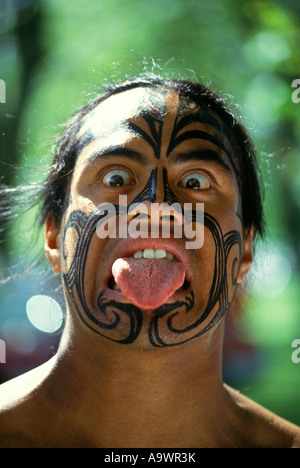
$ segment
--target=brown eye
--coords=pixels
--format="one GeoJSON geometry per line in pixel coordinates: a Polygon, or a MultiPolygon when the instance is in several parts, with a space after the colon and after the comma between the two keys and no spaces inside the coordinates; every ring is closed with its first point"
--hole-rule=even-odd
{"type": "Polygon", "coordinates": [[[202,190],[209,189],[210,187],[210,182],[208,178],[204,174],[196,173],[192,173],[187,176],[181,181],[179,185],[185,188],[186,188],[194,190],[202,190]]]}
{"type": "Polygon", "coordinates": [[[132,178],[126,171],[118,169],[117,169],[109,171],[103,178],[101,182],[105,185],[112,187],[121,187],[127,185],[131,185],[135,184],[132,178]]]}

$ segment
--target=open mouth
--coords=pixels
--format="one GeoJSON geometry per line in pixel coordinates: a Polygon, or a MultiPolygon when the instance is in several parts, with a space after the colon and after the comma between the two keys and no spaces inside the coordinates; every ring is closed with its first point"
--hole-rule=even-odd
{"type": "Polygon", "coordinates": [[[158,307],[166,302],[176,294],[190,289],[191,283],[184,265],[171,251],[161,248],[146,248],[133,251],[130,256],[123,257],[116,260],[112,267],[112,273],[108,280],[107,285],[108,289],[116,293],[120,293],[120,300],[122,296],[138,307],[144,309],[153,309],[158,307]]]}

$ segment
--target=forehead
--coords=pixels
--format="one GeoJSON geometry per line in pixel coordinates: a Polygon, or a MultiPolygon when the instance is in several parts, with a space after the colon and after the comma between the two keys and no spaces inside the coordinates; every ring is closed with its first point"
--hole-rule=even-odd
{"type": "Polygon", "coordinates": [[[232,148],[230,136],[220,118],[205,106],[201,106],[188,97],[180,95],[179,91],[160,87],[153,88],[134,88],[111,96],[101,103],[83,119],[80,130],[77,135],[77,158],[80,154],[80,162],[85,161],[85,156],[94,146],[110,148],[120,145],[126,146],[133,138],[140,137],[146,142],[151,145],[155,152],[155,157],[159,158],[163,133],[169,140],[169,147],[170,151],[176,147],[189,141],[204,141],[212,143],[225,153],[233,163],[231,154],[232,148]]]}
{"type": "Polygon", "coordinates": [[[161,120],[166,114],[166,109],[167,91],[160,88],[153,90],[150,88],[136,88],[113,95],[100,104],[84,118],[81,129],[78,134],[79,139],[87,133],[91,134],[98,138],[106,136],[113,131],[120,131],[120,126],[126,127],[126,122],[139,116],[150,114],[161,120]]]}
{"type": "Polygon", "coordinates": [[[113,95],[101,103],[84,117],[80,130],[77,135],[77,140],[82,140],[82,137],[91,136],[95,138],[99,138],[107,136],[111,132],[120,130],[120,128],[126,129],[126,123],[140,116],[142,117],[149,116],[157,120],[162,120],[168,115],[172,114],[178,116],[197,115],[201,111],[202,122],[211,123],[213,119],[215,128],[222,133],[224,128],[219,117],[203,107],[202,108],[187,97],[179,95],[178,91],[166,89],[162,87],[146,88],[136,88],[113,95]]]}

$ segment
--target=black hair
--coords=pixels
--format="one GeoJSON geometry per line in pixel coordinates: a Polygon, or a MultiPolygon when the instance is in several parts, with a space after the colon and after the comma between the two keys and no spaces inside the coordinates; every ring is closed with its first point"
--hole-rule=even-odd
{"type": "Polygon", "coordinates": [[[68,193],[78,154],[78,144],[77,136],[85,117],[102,102],[114,95],[136,88],[146,87],[161,89],[173,90],[193,101],[200,106],[204,106],[214,112],[218,116],[230,135],[232,145],[234,149],[240,177],[241,212],[244,230],[249,231],[252,227],[255,235],[264,236],[265,228],[261,185],[259,178],[259,167],[255,149],[248,133],[245,128],[238,120],[222,98],[203,84],[179,79],[166,80],[156,76],[139,78],[107,87],[104,93],[91,100],[77,111],[69,121],[64,129],[57,147],[52,167],[41,191],[40,196],[42,203],[40,222],[43,224],[50,216],[59,228],[60,227],[68,197],[68,193]]]}

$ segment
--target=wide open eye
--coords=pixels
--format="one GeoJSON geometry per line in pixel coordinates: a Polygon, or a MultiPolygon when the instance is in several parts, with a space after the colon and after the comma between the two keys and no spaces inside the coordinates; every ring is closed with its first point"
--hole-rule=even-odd
{"type": "Polygon", "coordinates": [[[115,169],[106,173],[102,180],[102,183],[107,186],[114,187],[119,187],[129,185],[134,185],[135,182],[131,175],[126,172],[126,171],[119,169],[115,169]]]}
{"type": "Polygon", "coordinates": [[[183,179],[183,180],[179,182],[179,186],[190,189],[195,190],[204,190],[209,189],[211,185],[208,177],[201,173],[192,173],[188,175],[183,179]]]}

